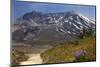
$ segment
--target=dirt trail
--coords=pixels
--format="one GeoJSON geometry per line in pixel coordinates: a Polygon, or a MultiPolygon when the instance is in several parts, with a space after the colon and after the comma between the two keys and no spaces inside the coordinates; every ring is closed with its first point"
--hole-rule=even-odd
{"type": "Polygon", "coordinates": [[[29,58],[27,61],[25,61],[21,62],[20,65],[25,65],[38,64],[42,64],[43,62],[43,61],[40,55],[41,53],[51,48],[53,48],[49,45],[43,45],[45,46],[36,47],[38,46],[34,47],[34,50],[32,51],[35,51],[29,54],[25,54],[30,57],[29,58]]]}
{"type": "Polygon", "coordinates": [[[40,58],[40,54],[28,54],[28,55],[30,58],[26,61],[20,63],[21,65],[25,65],[36,64],[42,64],[42,61],[43,63],[41,56],[40,58]]]}

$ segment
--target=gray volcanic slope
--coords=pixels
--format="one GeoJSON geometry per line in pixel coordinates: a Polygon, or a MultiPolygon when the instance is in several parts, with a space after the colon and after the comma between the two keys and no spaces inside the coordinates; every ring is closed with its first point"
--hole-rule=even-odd
{"type": "Polygon", "coordinates": [[[92,20],[82,15],[78,14],[74,12],[68,12],[52,13],[47,13],[45,14],[40,12],[32,11],[32,12],[24,14],[24,15],[18,18],[12,28],[12,34],[13,40],[18,41],[26,41],[41,40],[59,41],[66,40],[70,41],[70,40],[74,39],[79,35],[81,30],[84,28],[90,28],[94,30],[95,32],[95,25],[96,27],[95,21],[92,20]]]}

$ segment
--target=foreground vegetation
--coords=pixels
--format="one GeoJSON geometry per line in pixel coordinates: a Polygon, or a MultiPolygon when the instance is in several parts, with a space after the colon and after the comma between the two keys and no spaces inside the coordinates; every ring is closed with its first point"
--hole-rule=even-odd
{"type": "Polygon", "coordinates": [[[95,37],[93,36],[89,36],[91,37],[85,37],[84,39],[80,39],[76,41],[68,43],[61,43],[57,46],[53,48],[48,50],[41,54],[41,56],[43,59],[44,63],[55,63],[70,62],[79,62],[83,61],[81,62],[88,61],[95,61],[96,59],[96,55],[95,51],[96,53],[96,48],[95,37]],[[78,56],[78,60],[77,58],[77,54],[76,56],[77,52],[81,52],[82,53],[78,56]]]}
{"type": "Polygon", "coordinates": [[[25,61],[28,59],[28,55],[27,57],[23,52],[21,52],[15,49],[12,49],[11,56],[12,60],[11,58],[11,62],[12,66],[17,65],[19,65],[20,62],[25,61]]]}

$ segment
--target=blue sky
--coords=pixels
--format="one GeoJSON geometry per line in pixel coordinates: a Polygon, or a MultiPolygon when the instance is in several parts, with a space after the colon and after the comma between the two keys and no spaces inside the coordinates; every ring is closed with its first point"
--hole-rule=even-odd
{"type": "Polygon", "coordinates": [[[84,16],[88,16],[87,17],[95,20],[95,6],[91,6],[79,5],[65,4],[61,4],[47,3],[43,3],[29,2],[25,2],[15,1],[13,0],[12,5],[12,19],[13,21],[17,18],[28,12],[30,12],[34,10],[37,11],[45,13],[51,13],[60,12],[71,11],[75,11],[76,13],[80,13],[84,15],[84,16]]]}

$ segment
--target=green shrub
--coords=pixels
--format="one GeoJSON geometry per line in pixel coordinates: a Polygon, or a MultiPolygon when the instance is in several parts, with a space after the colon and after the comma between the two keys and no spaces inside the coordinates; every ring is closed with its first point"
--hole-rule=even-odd
{"type": "Polygon", "coordinates": [[[79,41],[77,40],[73,41],[72,44],[76,46],[77,45],[79,45],[79,41]]]}
{"type": "Polygon", "coordinates": [[[84,39],[82,38],[93,36],[94,35],[94,31],[90,28],[83,28],[81,31],[80,36],[79,34],[79,38],[84,39]]]}

